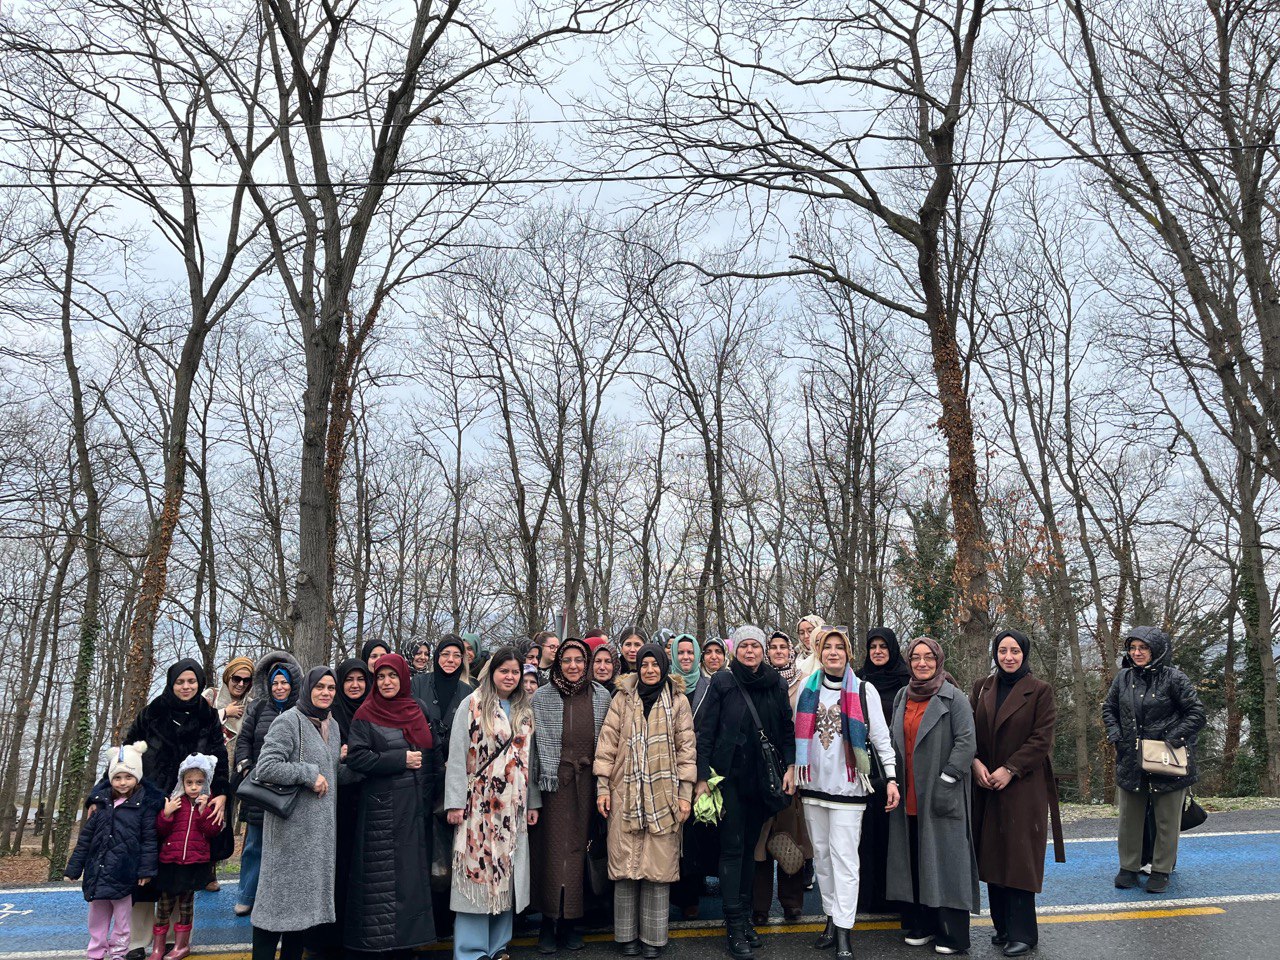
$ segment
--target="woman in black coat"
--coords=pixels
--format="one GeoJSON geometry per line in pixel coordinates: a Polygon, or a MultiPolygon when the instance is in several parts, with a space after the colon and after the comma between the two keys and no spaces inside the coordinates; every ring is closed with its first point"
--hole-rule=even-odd
{"type": "Polygon", "coordinates": [[[466,647],[461,637],[455,634],[446,634],[437,644],[433,658],[433,670],[419,673],[411,679],[412,696],[423,704],[436,741],[437,749],[442,757],[447,757],[452,724],[459,705],[474,689],[465,660],[466,647]]]}
{"type": "Polygon", "coordinates": [[[1196,738],[1207,719],[1193,682],[1171,663],[1171,638],[1156,627],[1138,626],[1129,633],[1123,668],[1115,676],[1103,706],[1103,718],[1108,741],[1115,746],[1120,870],[1115,879],[1115,887],[1125,889],[1137,886],[1142,862],[1142,840],[1148,805],[1153,809],[1155,824],[1152,869],[1146,888],[1148,893],[1164,893],[1176,860],[1182,806],[1186,790],[1197,781],[1195,754],[1196,738]],[[1170,776],[1143,772],[1139,741],[1145,739],[1163,741],[1173,747],[1187,749],[1188,769],[1186,775],[1170,776]]]}
{"type": "MultiPolygon", "coordinates": [[[[194,659],[184,657],[168,668],[164,691],[141,710],[122,740],[127,743],[146,741],[149,747],[142,757],[144,778],[156,789],[147,796],[160,796],[151,816],[159,815],[165,797],[177,782],[179,764],[192,753],[210,754],[216,757],[214,776],[209,786],[212,815],[220,826],[225,826],[225,805],[231,789],[221,723],[216,710],[202,695],[206,681],[204,668],[194,659]]],[[[136,888],[133,894],[134,906],[131,916],[130,953],[149,949],[155,919],[154,905],[157,895],[152,884],[136,888]]]]}
{"type": "Polygon", "coordinates": [[[436,747],[423,705],[411,697],[408,665],[401,655],[389,653],[379,658],[374,673],[374,689],[355,714],[348,735],[346,765],[363,777],[347,896],[344,942],[350,950],[386,955],[405,954],[436,939],[431,899],[428,895],[431,860],[432,805],[442,774],[441,753],[436,747]]]}
{"type": "MultiPolygon", "coordinates": [[[[867,798],[859,847],[859,913],[902,913],[905,904],[888,900],[886,895],[889,819],[886,809],[886,794],[877,792],[867,798]]],[[[900,646],[894,631],[887,627],[874,627],[867,633],[867,650],[863,665],[857,672],[858,678],[876,687],[887,726],[891,721],[896,695],[910,680],[910,671],[902,656],[900,646]]]]}
{"type": "Polygon", "coordinates": [[[720,848],[719,877],[730,952],[738,960],[750,960],[761,941],[751,925],[750,904],[754,874],[754,847],[771,812],[765,807],[759,792],[762,779],[757,729],[745,700],[749,696],[760,718],[761,727],[783,761],[785,792],[794,793],[795,739],[793,717],[785,683],[776,670],[764,662],[765,635],[757,626],[742,626],[729,637],[735,654],[729,670],[718,672],[711,679],[697,722],[698,780],[695,797],[707,792],[712,769],[724,778],[720,784],[724,812],[719,826],[720,848]]]}

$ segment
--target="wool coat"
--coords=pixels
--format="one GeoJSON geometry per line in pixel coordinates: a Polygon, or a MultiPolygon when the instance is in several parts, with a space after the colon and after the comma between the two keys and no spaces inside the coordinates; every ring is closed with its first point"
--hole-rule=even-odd
{"type": "MultiPolygon", "coordinates": [[[[907,689],[900,691],[895,701],[891,732],[899,771],[905,771],[907,751],[912,751],[919,837],[919,904],[978,912],[980,901],[978,869],[974,851],[971,817],[971,767],[976,747],[973,712],[968,699],[951,682],[944,682],[925,708],[914,745],[905,743],[904,722],[907,689]],[[940,777],[944,772],[956,782],[949,784],[940,777]]],[[[888,869],[888,898],[909,903],[913,901],[912,879],[907,812],[905,801],[890,813],[890,835],[888,869]]]]}
{"type": "Polygon", "coordinates": [[[1049,814],[1054,813],[1056,851],[1061,851],[1061,826],[1057,816],[1057,792],[1051,760],[1057,710],[1051,685],[1028,674],[1015,682],[997,711],[998,676],[990,676],[975,684],[970,696],[976,732],[976,756],[992,773],[1004,765],[1014,776],[1004,790],[992,790],[973,784],[973,826],[980,879],[986,882],[1038,894],[1042,890],[1049,814]]]}
{"type": "Polygon", "coordinates": [[[83,893],[86,901],[122,899],[131,895],[137,879],[154,877],[157,872],[157,837],[155,827],[155,811],[164,800],[157,788],[142,780],[131,796],[116,807],[110,781],[102,780],[89,793],[86,814],[75,848],[64,871],[65,876],[76,880],[83,874],[83,893]]]}
{"type": "Polygon", "coordinates": [[[283,712],[272,725],[258,759],[257,770],[262,780],[278,784],[297,784],[300,788],[295,808],[287,820],[272,815],[264,816],[261,873],[251,919],[254,926],[273,932],[299,931],[334,921],[335,846],[337,795],[351,779],[345,764],[339,764],[341,741],[338,724],[330,719],[326,740],[316,726],[295,707],[283,712]],[[322,774],[330,786],[323,798],[315,793],[312,786],[322,774]]]}
{"type": "Polygon", "coordinates": [[[1138,668],[1126,657],[1109,690],[1102,711],[1107,738],[1116,748],[1116,786],[1135,793],[1146,783],[1153,794],[1184,790],[1197,782],[1196,738],[1206,721],[1206,715],[1194,685],[1186,675],[1171,664],[1171,641],[1169,635],[1153,627],[1136,627],[1128,636],[1140,640],[1151,648],[1152,658],[1149,666],[1138,668]],[[1178,777],[1145,774],[1142,768],[1138,739],[1163,739],[1176,747],[1186,746],[1188,753],[1188,774],[1178,777]]]}
{"type": "MultiPolygon", "coordinates": [[[[611,812],[608,821],[607,849],[610,878],[644,880],[661,883],[675,883],[679,878],[682,826],[679,822],[668,833],[633,832],[625,828],[621,812],[631,788],[623,781],[631,759],[630,742],[633,718],[645,722],[637,691],[638,675],[630,674],[618,680],[618,690],[606,715],[596,750],[593,770],[598,779],[597,794],[610,796],[611,812]]],[[[676,797],[690,802],[697,773],[697,744],[689,701],[683,692],[683,680],[668,677],[672,700],[671,732],[675,748],[675,769],[679,782],[676,797]]],[[[661,706],[654,704],[646,727],[650,729],[661,706]]]]}
{"type": "MultiPolygon", "coordinates": [[[[746,705],[745,694],[729,668],[712,675],[705,696],[700,706],[696,725],[698,745],[698,780],[708,780],[712,769],[719,775],[735,779],[752,777],[758,763],[757,731],[746,705]]],[[[786,687],[777,671],[767,664],[761,664],[759,670],[773,674],[774,683],[762,683],[753,687],[751,695],[765,732],[780,756],[784,770],[795,763],[794,722],[786,687]]]]}
{"type": "Polygon", "coordinates": [[[346,765],[363,778],[355,831],[347,893],[344,943],[351,950],[374,952],[406,949],[435,942],[436,934],[429,889],[432,847],[432,807],[441,774],[442,754],[436,745],[422,752],[422,766],[415,771],[406,767],[406,754],[412,748],[401,729],[357,718],[352,721],[348,735],[346,765]]]}
{"type": "MultiPolygon", "coordinates": [[[[451,738],[449,755],[446,765],[443,808],[447,810],[466,808],[470,785],[467,770],[467,753],[470,747],[469,738],[471,697],[474,693],[464,699],[455,713],[452,728],[457,735],[451,738]]],[[[514,888],[512,898],[515,912],[519,913],[528,906],[530,898],[530,861],[527,824],[517,825],[518,837],[513,857],[514,888]]],[[[460,888],[462,871],[454,870],[451,891],[450,908],[457,912],[478,913],[460,888]]],[[[536,777],[531,774],[535,764],[536,745],[530,737],[530,773],[527,798],[527,810],[541,810],[542,800],[536,777]]]]}

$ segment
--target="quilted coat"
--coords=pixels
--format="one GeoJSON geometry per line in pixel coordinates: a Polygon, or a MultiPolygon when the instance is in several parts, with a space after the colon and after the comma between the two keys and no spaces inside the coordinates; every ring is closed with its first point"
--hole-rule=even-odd
{"type": "Polygon", "coordinates": [[[65,870],[65,875],[75,880],[83,875],[84,900],[117,900],[131,895],[138,878],[155,877],[157,870],[157,837],[155,829],[156,810],[164,802],[161,792],[144,780],[132,795],[119,806],[114,806],[110,781],[102,780],[94,787],[88,798],[88,810],[76,845],[65,870]]]}

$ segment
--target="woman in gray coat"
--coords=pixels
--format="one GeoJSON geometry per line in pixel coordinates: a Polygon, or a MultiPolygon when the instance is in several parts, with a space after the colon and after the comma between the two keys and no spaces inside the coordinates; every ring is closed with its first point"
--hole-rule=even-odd
{"type": "Polygon", "coordinates": [[[920,637],[910,643],[906,652],[912,679],[896,698],[891,729],[899,774],[905,777],[902,803],[890,814],[887,896],[908,905],[904,913],[905,943],[918,947],[934,941],[937,954],[965,953],[969,947],[969,915],[979,910],[979,880],[971,822],[971,767],[977,745],[972,709],[967,697],[947,679],[941,647],[933,638],[920,637]]]}
{"type": "Polygon", "coordinates": [[[307,674],[296,706],[282,713],[271,725],[254,770],[262,781],[285,785],[297,784],[301,789],[292,814],[287,820],[268,813],[264,816],[262,862],[257,894],[251,916],[253,927],[252,960],[273,960],[280,945],[280,960],[301,960],[305,931],[334,920],[334,875],[336,832],[336,785],[349,779],[345,766],[340,766],[341,738],[337,723],[330,719],[330,709],[337,692],[337,681],[330,667],[316,667],[307,674]]]}

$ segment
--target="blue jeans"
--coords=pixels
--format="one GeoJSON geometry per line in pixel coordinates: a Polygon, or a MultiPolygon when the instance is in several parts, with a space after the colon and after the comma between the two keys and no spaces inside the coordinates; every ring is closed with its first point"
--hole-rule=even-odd
{"type": "Polygon", "coordinates": [[[478,960],[482,957],[492,957],[509,945],[512,936],[514,915],[511,909],[495,915],[460,912],[456,914],[454,928],[454,960],[478,960]]]}
{"type": "Polygon", "coordinates": [[[252,907],[255,901],[261,866],[263,831],[262,824],[246,824],[246,834],[242,852],[239,885],[238,903],[252,907]]]}

